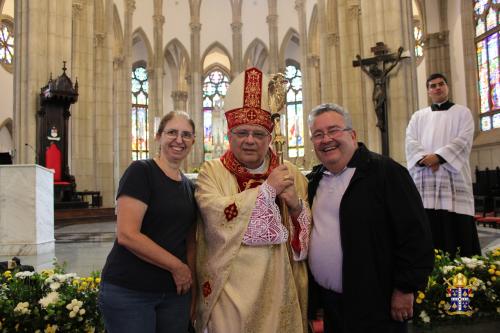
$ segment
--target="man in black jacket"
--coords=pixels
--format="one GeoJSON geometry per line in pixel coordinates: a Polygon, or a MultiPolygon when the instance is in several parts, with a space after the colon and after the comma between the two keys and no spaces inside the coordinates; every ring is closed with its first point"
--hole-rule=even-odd
{"type": "Polygon", "coordinates": [[[312,290],[317,292],[318,299],[324,310],[325,333],[336,333],[407,332],[406,321],[413,316],[414,292],[424,289],[433,266],[433,252],[429,224],[418,192],[410,176],[405,168],[391,159],[369,151],[363,143],[357,143],[350,116],[342,107],[334,104],[322,104],[311,111],[308,121],[315,152],[322,165],[315,167],[309,177],[310,181],[308,191],[314,221],[309,250],[309,265],[312,276],[312,290]]]}

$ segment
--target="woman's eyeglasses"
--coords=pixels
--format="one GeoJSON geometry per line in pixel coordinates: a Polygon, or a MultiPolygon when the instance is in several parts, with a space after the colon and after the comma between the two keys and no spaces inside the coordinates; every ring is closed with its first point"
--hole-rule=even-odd
{"type": "Polygon", "coordinates": [[[190,142],[194,140],[195,136],[192,132],[186,131],[180,131],[176,129],[168,129],[163,131],[163,133],[170,139],[175,139],[180,135],[182,140],[188,142],[190,142]]]}

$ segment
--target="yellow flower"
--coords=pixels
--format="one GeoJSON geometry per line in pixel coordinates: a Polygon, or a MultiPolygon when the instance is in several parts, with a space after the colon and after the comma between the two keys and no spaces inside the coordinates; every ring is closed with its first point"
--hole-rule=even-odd
{"type": "Polygon", "coordinates": [[[45,327],[44,333],[53,333],[57,332],[58,328],[58,326],[57,325],[53,325],[47,324],[46,329],[45,327]]]}
{"type": "Polygon", "coordinates": [[[12,276],[12,274],[10,270],[6,270],[3,274],[4,277],[8,278],[12,276]]]}
{"type": "Polygon", "coordinates": [[[435,254],[438,254],[439,253],[437,249],[434,249],[435,254]]]}
{"type": "Polygon", "coordinates": [[[492,275],[496,274],[495,273],[495,269],[491,268],[489,270],[488,268],[488,273],[492,275]]]}
{"type": "Polygon", "coordinates": [[[462,270],[463,270],[464,267],[462,266],[457,266],[455,269],[459,271],[462,270]]]}
{"type": "Polygon", "coordinates": [[[95,280],[95,281],[98,285],[101,281],[101,280],[98,276],[95,280]]]}
{"type": "Polygon", "coordinates": [[[492,276],[491,279],[492,281],[496,281],[496,276],[492,276]]]}
{"type": "Polygon", "coordinates": [[[443,300],[442,299],[439,303],[440,306],[443,306],[446,302],[443,300]]]}
{"type": "Polygon", "coordinates": [[[424,299],[425,298],[425,294],[422,292],[418,292],[418,299],[424,299]]]}
{"type": "Polygon", "coordinates": [[[418,304],[422,303],[422,299],[421,298],[417,298],[415,302],[418,304]]]}
{"type": "Polygon", "coordinates": [[[88,282],[93,282],[93,278],[91,277],[87,277],[86,280],[88,282]]]}
{"type": "Polygon", "coordinates": [[[439,260],[442,259],[441,255],[436,255],[435,258],[439,260]]]}
{"type": "Polygon", "coordinates": [[[500,276],[500,270],[497,270],[495,273],[496,276],[500,276]]]}
{"type": "Polygon", "coordinates": [[[496,269],[496,265],[493,264],[488,267],[491,269],[496,269]]]}

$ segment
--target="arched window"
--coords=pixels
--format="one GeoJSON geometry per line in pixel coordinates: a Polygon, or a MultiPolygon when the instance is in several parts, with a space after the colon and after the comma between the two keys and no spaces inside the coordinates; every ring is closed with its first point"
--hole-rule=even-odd
{"type": "Polygon", "coordinates": [[[13,23],[10,21],[3,18],[0,22],[0,63],[7,71],[12,72],[12,65],[14,54],[14,40],[13,23]]]}
{"type": "Polygon", "coordinates": [[[287,89],[286,123],[287,131],[288,155],[289,158],[294,158],[304,156],[304,130],[303,126],[302,81],[302,77],[300,67],[298,63],[291,60],[287,60],[287,64],[285,72],[285,76],[289,82],[287,89]]]}
{"type": "Polygon", "coordinates": [[[413,16],[413,23],[414,29],[413,31],[415,43],[414,47],[414,51],[417,62],[417,65],[419,65],[423,59],[424,51],[424,32],[423,25],[424,27],[423,18],[421,12],[421,8],[420,3],[416,0],[412,0],[413,16]]]}
{"type": "Polygon", "coordinates": [[[478,85],[480,100],[480,127],[481,131],[487,131],[496,128],[500,128],[500,86],[499,61],[499,11],[500,5],[498,0],[474,0],[475,35],[476,51],[478,67],[478,85]]]}
{"type": "Polygon", "coordinates": [[[218,69],[212,69],[205,77],[203,84],[203,93],[202,97],[204,130],[204,159],[209,160],[215,158],[220,157],[224,151],[228,149],[229,145],[227,134],[227,125],[225,117],[223,113],[223,99],[226,95],[229,82],[228,76],[218,69]]]}
{"type": "Polygon", "coordinates": [[[132,139],[132,159],[135,160],[144,159],[148,157],[149,147],[148,140],[149,136],[148,119],[148,74],[144,63],[135,65],[131,75],[132,83],[132,95],[131,93],[132,101],[131,119],[132,139]]]}

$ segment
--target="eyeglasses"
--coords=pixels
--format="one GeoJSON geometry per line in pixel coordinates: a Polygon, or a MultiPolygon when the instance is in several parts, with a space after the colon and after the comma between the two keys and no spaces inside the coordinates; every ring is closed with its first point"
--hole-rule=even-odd
{"type": "Polygon", "coordinates": [[[231,130],[231,133],[240,139],[247,138],[248,138],[251,134],[254,139],[258,140],[262,140],[269,136],[269,133],[265,131],[261,131],[257,130],[258,131],[239,130],[233,131],[235,130],[231,130]]]}
{"type": "Polygon", "coordinates": [[[319,131],[312,134],[312,138],[311,138],[313,142],[317,143],[321,142],[327,135],[330,139],[333,139],[337,137],[343,132],[352,130],[353,129],[348,127],[344,128],[332,127],[327,130],[326,133],[324,132],[319,131]]]}
{"type": "Polygon", "coordinates": [[[190,142],[194,140],[195,136],[192,132],[186,131],[180,131],[176,129],[168,129],[163,131],[163,133],[170,139],[177,139],[177,138],[179,135],[180,134],[182,140],[188,142],[190,142]]]}

